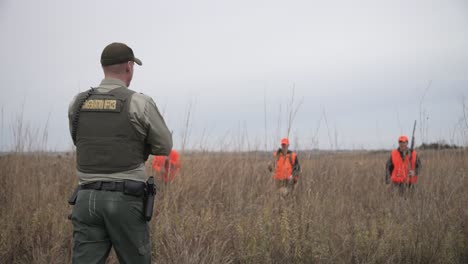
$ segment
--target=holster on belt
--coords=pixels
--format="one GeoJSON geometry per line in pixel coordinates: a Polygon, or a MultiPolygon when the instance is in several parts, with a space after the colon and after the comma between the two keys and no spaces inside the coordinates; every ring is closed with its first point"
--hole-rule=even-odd
{"type": "Polygon", "coordinates": [[[156,190],[154,182],[154,177],[152,176],[150,177],[149,177],[146,183],[146,186],[144,200],[144,217],[146,221],[150,221],[152,217],[153,213],[154,201],[156,193],[156,190]]]}
{"type": "Polygon", "coordinates": [[[82,187],[78,185],[75,189],[71,196],[69,197],[68,202],[69,205],[75,205],[78,193],[81,188],[79,187],[82,187]]]}

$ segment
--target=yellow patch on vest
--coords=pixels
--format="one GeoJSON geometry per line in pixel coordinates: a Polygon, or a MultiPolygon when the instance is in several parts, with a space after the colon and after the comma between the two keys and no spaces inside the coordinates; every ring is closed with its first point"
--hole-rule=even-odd
{"type": "Polygon", "coordinates": [[[92,100],[88,100],[83,104],[82,109],[102,110],[116,110],[117,104],[117,100],[108,99],[106,100],[98,99],[94,99],[92,100]]]}

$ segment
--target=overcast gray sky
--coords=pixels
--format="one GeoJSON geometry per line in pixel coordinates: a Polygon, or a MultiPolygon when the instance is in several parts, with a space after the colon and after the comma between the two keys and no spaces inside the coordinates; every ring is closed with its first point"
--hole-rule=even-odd
{"type": "Polygon", "coordinates": [[[297,110],[291,134],[292,148],[392,148],[400,134],[410,134],[413,121],[424,119],[423,129],[417,129],[417,140],[433,141],[440,140],[462,144],[460,121],[462,114],[462,99],[468,96],[468,2],[463,0],[369,1],[266,1],[248,0],[224,1],[208,0],[186,1],[128,1],[0,0],[1,60],[1,98],[2,118],[0,150],[10,149],[14,144],[14,121],[23,111],[24,121],[32,130],[48,127],[47,148],[51,150],[71,150],[71,141],[68,131],[67,106],[75,94],[99,83],[102,77],[99,59],[102,48],[112,42],[124,42],[133,48],[135,55],[143,61],[143,66],[136,68],[131,88],[154,98],[174,135],[175,147],[180,147],[186,113],[191,104],[190,148],[206,147],[217,150],[226,145],[230,148],[272,148],[277,146],[279,138],[287,133],[287,106],[294,88],[297,110]]]}

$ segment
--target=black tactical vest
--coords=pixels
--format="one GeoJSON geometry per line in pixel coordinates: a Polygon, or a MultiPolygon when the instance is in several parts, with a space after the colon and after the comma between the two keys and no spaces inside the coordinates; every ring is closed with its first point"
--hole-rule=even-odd
{"type": "Polygon", "coordinates": [[[77,169],[82,172],[87,173],[112,173],[125,171],[135,169],[147,160],[149,153],[149,147],[145,143],[145,138],[135,130],[129,118],[129,107],[131,97],[135,92],[124,87],[112,89],[109,93],[99,93],[94,91],[81,93],[75,102],[74,109],[78,109],[80,102],[85,96],[90,95],[80,109],[77,125],[72,129],[76,129],[76,139],[77,169]]]}

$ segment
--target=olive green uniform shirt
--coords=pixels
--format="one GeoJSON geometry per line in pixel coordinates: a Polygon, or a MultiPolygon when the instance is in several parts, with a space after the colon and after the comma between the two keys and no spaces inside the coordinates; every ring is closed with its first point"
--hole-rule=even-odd
{"type": "MultiPolygon", "coordinates": [[[[134,93],[131,98],[129,109],[129,118],[136,130],[147,139],[147,144],[151,145],[151,154],[168,156],[172,148],[172,136],[165,123],[165,122],[152,98],[140,93],[134,93]]],[[[138,168],[131,170],[108,174],[90,173],[84,173],[77,170],[77,176],[79,180],[79,184],[82,184],[97,181],[115,181],[132,180],[146,182],[146,176],[145,165],[143,162],[138,168]]],[[[96,92],[104,93],[120,87],[127,87],[123,81],[117,79],[105,78],[97,88],[96,92]]],[[[76,96],[70,104],[68,113],[70,134],[72,130],[72,121],[73,111],[72,107],[76,99],[76,96]]]]}

